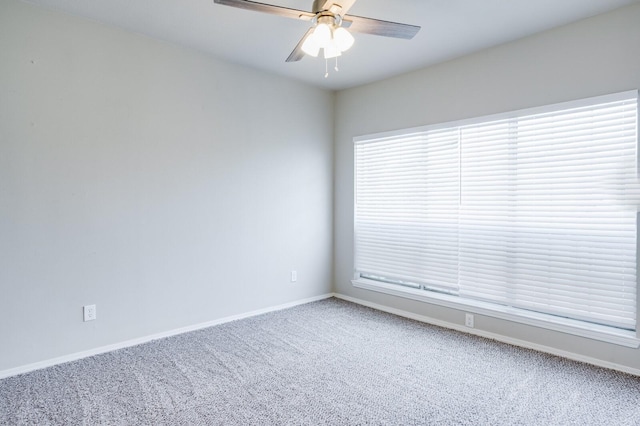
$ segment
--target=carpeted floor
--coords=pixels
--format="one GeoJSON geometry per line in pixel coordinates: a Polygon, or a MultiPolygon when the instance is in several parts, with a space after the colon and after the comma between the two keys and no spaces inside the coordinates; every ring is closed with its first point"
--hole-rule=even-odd
{"type": "Polygon", "coordinates": [[[364,424],[413,425],[640,425],[640,378],[579,363],[408,320],[335,299],[330,299],[136,346],[0,381],[0,424],[69,425],[119,424],[170,425],[273,425],[364,424]]]}

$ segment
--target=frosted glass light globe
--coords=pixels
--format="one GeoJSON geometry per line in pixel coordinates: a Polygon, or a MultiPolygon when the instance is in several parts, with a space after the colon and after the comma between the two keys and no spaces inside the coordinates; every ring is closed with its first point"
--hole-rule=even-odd
{"type": "Polygon", "coordinates": [[[330,27],[327,24],[321,23],[316,26],[316,27],[313,33],[320,47],[324,48],[331,42],[332,38],[332,32],[330,27]]]}
{"type": "Polygon", "coordinates": [[[331,40],[324,48],[324,55],[325,59],[333,58],[336,57],[341,56],[341,52],[336,43],[335,40],[331,40]]]}
{"type": "Polygon", "coordinates": [[[340,27],[333,31],[333,38],[336,43],[339,50],[343,52],[347,50],[352,46],[354,42],[354,37],[345,29],[340,27]]]}
{"type": "Polygon", "coordinates": [[[306,39],[301,47],[304,53],[313,57],[317,57],[320,49],[320,45],[313,31],[306,39]]]}

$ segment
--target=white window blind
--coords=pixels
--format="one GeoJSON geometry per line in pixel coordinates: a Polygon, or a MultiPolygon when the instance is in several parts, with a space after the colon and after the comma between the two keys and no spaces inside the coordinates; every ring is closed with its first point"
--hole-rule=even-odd
{"type": "Polygon", "coordinates": [[[457,213],[459,202],[459,176],[458,129],[444,129],[375,140],[356,144],[356,261],[358,271],[365,277],[419,288],[424,285],[457,290],[458,243],[457,238],[457,213]]]}
{"type": "Polygon", "coordinates": [[[465,298],[631,330],[636,328],[636,211],[616,203],[611,193],[622,199],[628,186],[636,177],[637,149],[637,91],[618,94],[448,126],[357,139],[355,146],[355,269],[358,277],[449,293],[465,298]]]}

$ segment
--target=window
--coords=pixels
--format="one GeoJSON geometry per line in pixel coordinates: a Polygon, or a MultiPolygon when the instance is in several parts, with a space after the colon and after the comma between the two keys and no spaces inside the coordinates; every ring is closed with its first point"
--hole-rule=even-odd
{"type": "Polygon", "coordinates": [[[517,313],[531,312],[624,330],[636,330],[636,274],[637,202],[626,205],[636,185],[637,143],[637,91],[633,91],[462,122],[355,138],[355,278],[424,294],[445,295],[451,299],[510,309],[517,313]]]}

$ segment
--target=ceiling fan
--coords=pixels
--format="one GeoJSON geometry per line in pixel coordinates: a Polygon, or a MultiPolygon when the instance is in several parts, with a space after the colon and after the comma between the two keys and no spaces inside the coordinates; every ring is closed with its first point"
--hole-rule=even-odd
{"type": "Polygon", "coordinates": [[[250,10],[303,20],[311,21],[312,25],[299,42],[286,60],[286,62],[293,62],[301,60],[306,55],[317,57],[321,48],[326,59],[337,57],[351,46],[354,40],[349,31],[405,39],[412,39],[421,27],[417,26],[351,15],[346,14],[357,0],[314,0],[311,12],[245,0],[214,0],[215,3],[250,10]]]}

